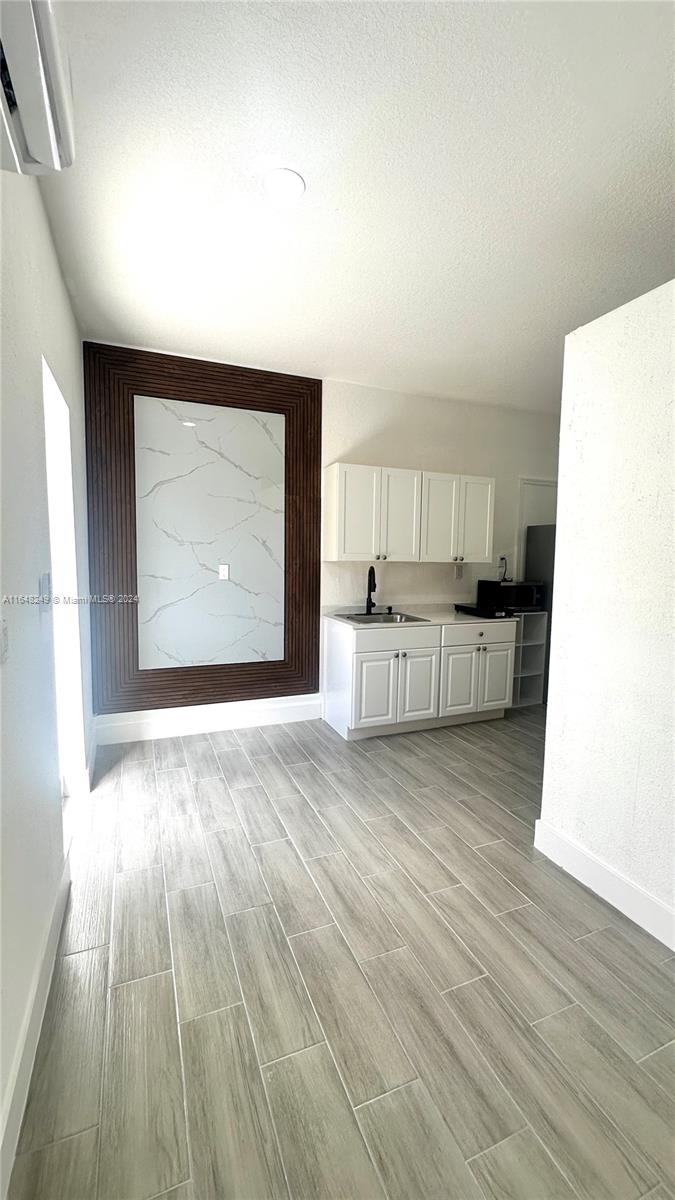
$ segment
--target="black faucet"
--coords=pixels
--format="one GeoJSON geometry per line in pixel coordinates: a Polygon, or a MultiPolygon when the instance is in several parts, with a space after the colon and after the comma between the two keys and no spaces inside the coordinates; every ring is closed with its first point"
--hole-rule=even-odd
{"type": "Polygon", "coordinates": [[[375,571],[373,566],[369,566],[367,584],[368,591],[366,603],[366,614],[371,616],[375,603],[372,598],[372,593],[377,591],[375,571]]]}

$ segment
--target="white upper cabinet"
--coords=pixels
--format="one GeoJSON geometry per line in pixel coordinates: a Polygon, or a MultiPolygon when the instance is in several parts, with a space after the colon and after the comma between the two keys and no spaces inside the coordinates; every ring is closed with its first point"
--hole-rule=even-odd
{"type": "Polygon", "coordinates": [[[381,473],[381,532],[379,553],[381,559],[389,559],[397,561],[420,561],[420,523],[422,472],[383,467],[381,473]]]}
{"type": "Polygon", "coordinates": [[[326,468],[324,498],[324,559],[339,561],[401,561],[491,563],[494,511],[494,480],[488,478],[341,463],[326,468]]]}
{"type": "Polygon", "coordinates": [[[349,464],[336,464],[327,471],[326,506],[327,516],[332,506],[333,528],[326,527],[326,557],[347,561],[370,561],[376,558],[380,544],[381,500],[381,482],[382,468],[349,464]],[[332,536],[333,544],[329,545],[332,536]]]}
{"type": "Polygon", "coordinates": [[[495,480],[490,478],[469,476],[461,476],[460,483],[459,518],[457,550],[458,560],[474,563],[492,562],[495,480]]]}
{"type": "Polygon", "coordinates": [[[449,562],[457,553],[457,537],[459,521],[460,475],[424,472],[422,482],[421,552],[420,560],[426,562],[449,562]]]}

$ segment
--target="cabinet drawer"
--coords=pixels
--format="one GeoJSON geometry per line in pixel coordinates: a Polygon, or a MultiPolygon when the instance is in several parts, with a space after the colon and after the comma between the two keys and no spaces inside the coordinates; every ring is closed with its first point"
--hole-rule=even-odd
{"type": "Polygon", "coordinates": [[[501,643],[515,641],[516,628],[517,622],[513,620],[501,621],[475,622],[447,625],[442,626],[442,638],[441,645],[446,646],[457,646],[490,643],[501,643]]]}
{"type": "Polygon", "coordinates": [[[394,650],[434,648],[440,646],[441,627],[433,625],[406,626],[405,625],[376,628],[356,629],[354,636],[354,651],[358,653],[394,650]]]}

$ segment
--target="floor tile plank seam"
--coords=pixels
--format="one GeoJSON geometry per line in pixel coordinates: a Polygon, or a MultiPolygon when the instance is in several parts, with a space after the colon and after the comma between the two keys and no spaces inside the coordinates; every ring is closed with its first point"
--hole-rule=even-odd
{"type": "Polygon", "coordinates": [[[675,1038],[672,1039],[645,1055],[635,1060],[640,1065],[657,1053],[666,1048],[672,1045],[675,1045],[675,1038]]]}
{"type": "MultiPolygon", "coordinates": [[[[569,1181],[564,1169],[540,1137],[535,1132],[520,1106],[507,1085],[501,1078],[488,1059],[475,1039],[465,1025],[456,1009],[451,1009],[456,1017],[465,1035],[474,1048],[476,1052],[483,1060],[486,1064],[490,1072],[495,1078],[503,1089],[523,1121],[523,1129],[531,1129],[537,1139],[542,1145],[548,1156],[551,1158],[555,1165],[568,1183],[569,1181]]],[[[509,1138],[501,1139],[492,1146],[486,1148],[477,1154],[466,1160],[467,1162],[495,1148],[496,1145],[501,1145],[516,1133],[523,1130],[519,1130],[509,1135],[509,1138]]],[[[498,989],[506,999],[507,1004],[512,1003],[508,995],[497,981],[492,980],[498,989]]],[[[461,984],[456,988],[451,990],[455,991],[462,987],[468,986],[471,981],[467,981],[467,983],[461,984]]],[[[579,1194],[570,1183],[571,1190],[577,1195],[579,1194]]],[[[595,1102],[590,1097],[592,1106],[595,1102]]],[[[563,1071],[567,1071],[563,1063],[563,1071]]],[[[588,1096],[584,1089],[584,1094],[588,1096]]],[[[538,1035],[542,1041],[541,1035],[538,1035]]]]}
{"type": "MultiPolygon", "coordinates": [[[[180,1067],[186,1144],[190,1179],[194,1174],[194,1166],[187,1098],[187,1088],[185,1066],[185,1059],[181,1027],[177,985],[177,976],[170,917],[163,843],[160,830],[160,842],[162,850],[162,866],[164,881],[164,895],[170,959],[172,968],[171,972],[180,1067]]],[[[201,821],[198,816],[199,825],[201,829],[201,821]]]]}
{"type": "MultiPolygon", "coordinates": [[[[528,825],[511,810],[507,808],[498,801],[482,793],[480,793],[483,798],[498,806],[500,809],[516,819],[523,825],[523,829],[529,839],[531,836],[531,831],[528,825]]],[[[399,784],[411,797],[414,800],[418,801],[420,799],[403,784],[399,784]]],[[[447,822],[439,821],[438,825],[428,826],[427,829],[433,829],[447,826],[447,822]]],[[[386,800],[381,801],[389,808],[393,815],[398,816],[390,806],[386,800]]],[[[412,828],[405,819],[403,816],[398,818],[410,828],[412,828]]],[[[461,800],[456,800],[453,802],[464,808],[461,800]]],[[[376,820],[378,818],[369,818],[367,821],[368,825],[372,820],[376,820]]],[[[505,838],[498,837],[494,840],[509,840],[505,838]]],[[[417,830],[411,830],[419,836],[420,836],[417,830]]],[[[489,843],[483,843],[483,845],[494,844],[491,842],[489,843]]],[[[479,789],[475,787],[474,791],[479,791],[479,789]]],[[[470,847],[474,851],[477,847],[470,847]]],[[[457,834],[455,835],[461,838],[461,835],[457,834]]],[[[486,822],[489,824],[489,817],[486,822]]],[[[424,790],[421,788],[417,790],[424,790]]],[[[517,847],[513,846],[516,850],[517,847]]],[[[466,810],[469,812],[472,810],[466,810]]],[[[450,831],[454,833],[454,830],[450,831]]],[[[463,837],[461,840],[464,841],[463,837]]],[[[469,844],[465,842],[465,844],[469,844]]]]}
{"type": "MultiPolygon", "coordinates": [[[[513,933],[504,926],[506,932],[510,933],[542,970],[546,971],[547,969],[538,957],[536,943],[533,949],[528,945],[519,937],[515,931],[513,933]]],[[[572,987],[564,985],[551,971],[548,971],[561,988],[570,995],[576,1004],[580,1004],[579,999],[575,995],[572,987]]],[[[546,920],[547,914],[534,902],[530,902],[531,906],[546,920]]],[[[554,920],[554,918],[548,917],[548,920],[553,921],[557,929],[561,929],[554,920]]],[[[581,939],[568,939],[573,942],[581,939]]],[[[499,914],[497,920],[501,916],[506,914],[499,914]]],[[[565,934],[566,938],[570,936],[565,934]]]]}
{"type": "MultiPolygon", "coordinates": [[[[589,1091],[581,1078],[575,1074],[574,1079],[577,1088],[590,1104],[591,1108],[595,1107],[600,1111],[611,1126],[627,1144],[629,1149],[633,1149],[639,1157],[645,1159],[658,1181],[656,1187],[665,1182],[659,1175],[658,1167],[654,1163],[650,1154],[643,1149],[631,1130],[627,1125],[619,1124],[602,1103],[600,1099],[589,1091]]],[[[572,1073],[561,1056],[543,1036],[539,1029],[534,1024],[533,1029],[541,1043],[551,1051],[564,1071],[571,1075],[572,1073]]],[[[591,1019],[596,1020],[587,1011],[583,1005],[579,1005],[591,1019]]],[[[610,1040],[615,1041],[609,1033],[610,1040]]],[[[598,1020],[597,1024],[604,1028],[598,1020]]],[[[654,1186],[649,1191],[655,1191],[654,1186]]]]}
{"type": "MultiPolygon", "coordinates": [[[[530,1128],[530,1124],[506,1083],[504,1083],[486,1055],[467,1029],[456,1010],[448,1004],[445,995],[440,993],[449,1010],[456,1018],[467,1040],[473,1047],[478,1057],[485,1065],[488,1072],[494,1079],[513,1105],[523,1123],[521,1130],[515,1130],[505,1138],[499,1139],[491,1145],[486,1147],[476,1155],[470,1156],[470,1158],[477,1158],[479,1154],[486,1153],[518,1133],[530,1128]]],[[[476,980],[471,980],[458,985],[449,991],[456,991],[463,987],[470,986],[476,980]]],[[[465,1163],[471,1160],[465,1158],[465,1163]]]]}
{"type": "MultiPolygon", "coordinates": [[[[405,947],[414,959],[416,964],[429,981],[436,994],[441,996],[444,994],[430,975],[426,967],[418,956],[414,948],[396,923],[395,917],[389,915],[380,902],[379,897],[369,888],[371,895],[395,929],[403,944],[403,947],[394,948],[368,957],[358,961],[360,966],[362,962],[371,961],[375,959],[383,957],[389,954],[395,954],[397,950],[405,947]]],[[[476,979],[483,978],[489,974],[484,965],[477,956],[456,933],[445,917],[430,900],[430,898],[417,890],[423,899],[428,901],[432,910],[443,922],[462,945],[467,952],[476,962],[482,969],[482,973],[456,986],[464,986],[469,983],[475,982],[476,979]]],[[[450,991],[455,990],[455,988],[444,989],[450,991]]],[[[362,880],[368,886],[367,879],[362,880]]],[[[452,890],[450,889],[441,889],[444,890],[452,890]]],[[[339,924],[336,920],[339,929],[339,924]]],[[[459,884],[453,886],[460,886],[459,884]]],[[[412,881],[415,887],[414,881],[412,881]]],[[[329,908],[328,902],[326,902],[329,908]]]]}
{"type": "Polygon", "coordinates": [[[171,1186],[171,1188],[167,1189],[148,1198],[148,1200],[166,1200],[167,1196],[171,1200],[171,1197],[176,1190],[194,1182],[191,1175],[189,1178],[171,1186]]]}
{"type": "Polygon", "coordinates": [[[109,984],[108,991],[112,991],[136,983],[149,979],[158,978],[164,975],[168,975],[173,973],[172,968],[168,968],[162,971],[151,972],[146,975],[137,976],[131,979],[121,981],[113,984],[109,984]]]}
{"type": "MultiPolygon", "coordinates": [[[[541,962],[536,951],[536,946],[532,948],[519,938],[516,932],[511,933],[526,952],[537,964],[543,971],[548,973],[560,987],[573,998],[574,1004],[565,1007],[572,1007],[576,1005],[583,1009],[603,1030],[612,1040],[617,1042],[633,1061],[638,1061],[634,1057],[629,1048],[625,1045],[608,1029],[603,1021],[600,1017],[591,1012],[585,1003],[575,995],[574,984],[567,983],[563,984],[554,973],[541,962]]],[[[536,904],[532,903],[532,907],[538,911],[545,919],[547,915],[536,904]]],[[[659,1050],[663,1049],[663,1046],[658,1046],[654,1051],[650,1051],[650,1054],[655,1053],[659,1050]]],[[[636,997],[645,1007],[648,1007],[640,997],[636,997]]],[[[573,942],[581,939],[568,939],[573,942]]],[[[538,1018],[538,1020],[544,1020],[547,1018],[538,1018]]],[[[642,1057],[645,1058],[650,1056],[648,1054],[642,1057]]],[[[670,1044],[670,1041],[663,1044],[666,1045],[670,1044]]],[[[618,980],[619,984],[622,985],[622,981],[618,980]]],[[[550,921],[554,918],[548,918],[550,921]]],[[[550,1016],[555,1014],[546,1014],[550,1016]]],[[[675,1041],[675,1039],[670,1039],[671,1041],[675,1041]]],[[[630,989],[625,990],[630,991],[630,989]]]]}
{"type": "Polygon", "coordinates": [[[110,985],[110,957],[109,955],[107,981],[108,985],[106,989],[103,1046],[99,1095],[99,1121],[98,1125],[99,1131],[96,1152],[95,1181],[95,1198],[98,1200],[100,1185],[100,1170],[101,1150],[104,1133],[104,1111],[103,1104],[108,1063],[108,1054],[110,1031],[110,1002],[112,989],[110,985]]]}
{"type": "Polygon", "coordinates": [[[319,926],[314,926],[305,930],[299,930],[292,934],[286,934],[284,929],[284,933],[288,941],[294,938],[303,936],[308,933],[313,933],[323,929],[330,928],[334,926],[339,929],[340,933],[344,938],[344,935],[335,919],[319,926]]]}
{"type": "Polygon", "coordinates": [[[243,1010],[245,1014],[258,1071],[268,1111],[287,1191],[288,1197],[292,1198],[292,1193],[284,1159],[281,1142],[273,1109],[270,1099],[264,1072],[261,1065],[257,1043],[254,1035],[253,1026],[247,1004],[244,990],[242,986],[240,975],[225,914],[222,909],[218,890],[216,887],[216,894],[221,913],[228,945],[242,1002],[243,1010]]]}
{"type": "MultiPolygon", "coordinates": [[[[352,1106],[355,1113],[368,1106],[376,1103],[385,1097],[406,1089],[412,1084],[419,1083],[425,1086],[423,1081],[418,1074],[414,1078],[385,1091],[358,1104],[352,1106]]],[[[414,1064],[411,1064],[414,1070],[414,1064]]]]}
{"type": "MultiPolygon", "coordinates": [[[[417,886],[413,880],[411,880],[413,887],[415,887],[421,898],[428,903],[430,909],[439,918],[461,945],[470,957],[482,968],[481,973],[473,977],[472,980],[465,980],[463,983],[472,982],[489,974],[489,970],[475,952],[471,949],[460,935],[454,929],[446,917],[433,902],[431,895],[424,894],[417,886]]],[[[419,960],[414,948],[410,945],[405,936],[398,927],[392,917],[389,917],[404,943],[418,962],[419,960]]],[[[437,984],[434,984],[435,990],[440,994],[444,994],[437,984]]],[[[449,991],[454,990],[454,988],[443,989],[449,991]]],[[[451,888],[439,890],[453,890],[451,888]]],[[[366,878],[363,882],[369,883],[366,878]]],[[[385,915],[390,915],[388,914],[385,909],[385,915]]],[[[367,878],[372,878],[375,876],[371,876],[367,878]]],[[[460,886],[460,884],[451,886],[460,886]]]]}
{"type": "MultiPolygon", "coordinates": [[[[538,1133],[528,1122],[526,1128],[541,1148],[546,1157],[550,1160],[554,1167],[561,1175],[567,1184],[571,1192],[575,1197],[579,1198],[579,1192],[573,1185],[564,1170],[538,1133]]],[[[471,1157],[466,1163],[470,1163],[493,1151],[496,1147],[502,1145],[524,1131],[520,1130],[517,1134],[513,1134],[478,1154],[471,1157]]]]}
{"type": "Polygon", "coordinates": [[[56,1138],[48,1142],[32,1145],[30,1149],[22,1151],[15,1152],[15,1161],[22,1160],[27,1160],[32,1155],[42,1153],[91,1131],[100,1128],[100,1118],[99,1121],[56,1138]]]}
{"type": "MultiPolygon", "coordinates": [[[[516,911],[519,909],[529,907],[533,902],[526,898],[525,903],[511,906],[510,908],[500,910],[498,913],[491,913],[497,919],[502,916],[510,912],[516,911]]],[[[460,879],[459,884],[451,886],[463,886],[467,891],[471,893],[474,898],[484,907],[487,907],[483,902],[480,897],[469,884],[460,879]]],[[[502,873],[497,871],[497,868],[493,868],[497,873],[501,875],[512,888],[515,888],[515,884],[512,884],[502,873]]],[[[429,893],[430,897],[431,896],[435,895],[442,891],[451,890],[450,886],[449,888],[445,889],[438,889],[437,892],[429,893]]],[[[488,844],[493,845],[498,843],[496,842],[506,842],[506,839],[500,838],[493,842],[488,844]]],[[[489,863],[479,855],[481,862],[487,863],[488,867],[493,865],[489,863]]],[[[440,828],[448,828],[451,833],[455,832],[447,826],[439,827],[440,828]]],[[[471,847],[467,847],[471,850],[476,851],[471,847]]],[[[464,843],[464,845],[468,845],[468,843],[464,843]]],[[[510,842],[506,844],[511,845],[510,842]]],[[[516,847],[511,847],[514,849],[516,847]]]]}
{"type": "Polygon", "coordinates": [[[481,979],[493,978],[488,971],[484,971],[470,979],[464,980],[460,983],[444,989],[439,993],[444,999],[450,993],[455,991],[459,988],[475,982],[481,979]]]}
{"type": "MultiPolygon", "coordinates": [[[[354,1107],[351,1101],[345,1081],[338,1065],[336,1057],[325,1029],[321,1021],[296,955],[290,940],[286,938],[288,944],[294,961],[303,983],[318,1024],[337,1070],[350,1107],[353,1111],[354,1107]]],[[[401,1040],[393,1025],[380,1002],[364,972],[352,952],[337,921],[335,923],[340,932],[340,934],[348,948],[348,952],[353,956],[357,968],[363,980],[366,987],[370,992],[377,1006],[381,1013],[384,1023],[389,1026],[395,1039],[398,1043],[405,1058],[409,1061],[412,1068],[414,1069],[414,1065],[410,1060],[401,1040]]]]}
{"type": "MultiPolygon", "coordinates": [[[[339,1066],[334,1052],[326,1033],[315,1006],[289,939],[287,938],[287,942],[297,969],[299,973],[306,991],[319,1028],[323,1034],[323,1043],[318,1044],[325,1044],[331,1059],[344,1095],[349,1110],[353,1115],[358,1135],[363,1143],[368,1157],[374,1169],[376,1176],[380,1182],[385,1198],[390,1196],[385,1186],[369,1144],[366,1139],[357,1120],[354,1106],[351,1101],[345,1080],[339,1066]]],[[[314,1047],[304,1047],[285,1057],[291,1058],[304,1053],[314,1047]]],[[[293,1197],[293,1193],[289,1186],[289,1196],[293,1197]]],[[[375,997],[376,1000],[379,1006],[379,1000],[375,997]]],[[[364,981],[370,986],[368,980],[364,981]]],[[[395,1033],[400,1045],[400,1040],[395,1033]]],[[[407,1058],[404,1048],[403,1052],[407,1058]]],[[[387,1019],[383,1011],[383,1016],[387,1019]]]]}
{"type": "MultiPolygon", "coordinates": [[[[626,988],[637,1001],[650,1010],[654,1016],[659,1017],[663,1020],[665,1019],[653,1006],[643,993],[641,994],[635,991],[633,987],[614,971],[610,965],[602,963],[605,968],[619,984],[626,988]]],[[[604,932],[604,930],[595,930],[588,936],[592,938],[593,934],[604,932]]],[[[613,926],[604,927],[620,934],[620,930],[614,930],[613,926]]],[[[672,1019],[668,1019],[667,1023],[674,1027],[672,1019]]],[[[589,945],[594,945],[590,940],[589,945]]],[[[595,960],[600,963],[599,959],[595,960]]]]}
{"type": "Polygon", "coordinates": [[[591,1019],[595,1020],[600,1024],[585,1007],[578,999],[572,999],[571,1003],[567,1004],[556,1010],[534,1020],[529,1022],[534,1027],[538,1026],[539,1022],[543,1022],[564,1012],[571,1008],[582,1008],[591,1019]]]}
{"type": "MultiPolygon", "coordinates": [[[[328,924],[335,924],[342,937],[350,948],[351,952],[351,947],[344,930],[338,919],[335,915],[328,900],[321,889],[319,882],[312,877],[313,882],[327,909],[333,917],[333,921],[328,924]]],[[[405,946],[407,946],[407,942],[394,923],[388,916],[378,898],[368,889],[372,898],[380,910],[393,927],[405,946]]],[[[370,959],[380,957],[385,953],[391,953],[394,951],[387,951],[361,959],[354,957],[360,967],[361,963],[370,959]]],[[[340,849],[331,854],[317,856],[313,859],[307,860],[308,862],[315,861],[319,858],[336,857],[343,852],[340,849]]],[[[291,938],[297,935],[290,935],[291,938]]],[[[306,932],[314,932],[310,930],[306,932]]]]}
{"type": "MultiPolygon", "coordinates": [[[[609,1037],[619,1044],[629,1057],[633,1058],[634,1062],[642,1061],[634,1057],[630,1050],[616,1037],[614,1033],[611,1033],[600,1017],[590,1012],[590,1010],[583,1001],[579,1000],[577,996],[574,995],[574,985],[562,984],[560,979],[551,971],[540,962],[536,950],[536,946],[532,949],[519,939],[521,938],[514,933],[512,935],[521,945],[526,951],[530,958],[537,962],[537,966],[542,967],[542,971],[548,971],[552,979],[555,979],[555,981],[568,995],[573,997],[574,1003],[578,1004],[579,1008],[583,1008],[585,1013],[602,1028],[607,1035],[609,1037]]],[[[655,1050],[650,1050],[650,1055],[643,1055],[643,1058],[649,1058],[651,1054],[656,1054],[657,1050],[663,1050],[663,1045],[668,1045],[672,1042],[675,1042],[675,1038],[670,1038],[669,1042],[664,1042],[662,1045],[656,1046],[655,1050]]],[[[646,1004],[642,996],[636,996],[632,990],[633,989],[626,988],[627,991],[631,992],[631,995],[635,997],[645,1008],[649,1008],[653,1014],[653,1009],[650,1008],[649,1004],[646,1004]]],[[[537,910],[545,919],[546,913],[535,904],[531,904],[533,908],[537,908],[537,910]]],[[[617,982],[622,986],[626,986],[620,978],[617,982]]],[[[571,938],[571,941],[581,941],[581,938],[571,938]]],[[[615,980],[614,972],[610,972],[608,968],[604,968],[612,975],[615,980]]],[[[538,1020],[545,1020],[545,1018],[538,1018],[538,1020]]],[[[569,1008],[574,1007],[569,1004],[569,1008]]],[[[585,935],[588,937],[592,935],[585,935]]],[[[550,1016],[555,1015],[551,1013],[550,1016]]],[[[503,917],[503,914],[499,915],[503,917]]],[[[599,933],[599,930],[595,931],[599,933]]],[[[528,907],[524,905],[523,907],[528,907]]]]}
{"type": "MultiPolygon", "coordinates": [[[[219,888],[215,882],[216,875],[213,871],[213,864],[209,844],[205,834],[201,813],[198,807],[197,813],[202,832],[205,838],[207,849],[207,855],[211,864],[214,880],[216,900],[219,908],[232,963],[251,1040],[259,1077],[265,1100],[280,1164],[286,1186],[287,1195],[290,1199],[292,1195],[280,1138],[275,1117],[269,1095],[267,1084],[260,1060],[252,1023],[246,1000],[226,918],[221,900],[219,888]]],[[[190,1149],[191,1174],[194,1175],[194,1168],[190,1149]]],[[[298,854],[299,852],[293,841],[292,843],[298,854]]],[[[179,1025],[179,1038],[182,1033],[179,1025]]],[[[186,1097],[185,1082],[184,1084],[184,1094],[186,1097]]],[[[265,888],[270,892],[265,881],[265,888]]]]}
{"type": "MultiPolygon", "coordinates": [[[[329,857],[341,852],[341,848],[336,844],[336,850],[308,857],[303,857],[296,839],[288,829],[286,838],[278,839],[273,839],[276,841],[290,841],[303,864],[313,861],[319,858],[329,857]]],[[[301,789],[299,789],[299,794],[310,807],[326,831],[327,835],[332,838],[332,835],[325,824],[321,819],[321,814],[315,807],[301,789]]],[[[261,785],[266,792],[266,794],[279,820],[286,829],[282,816],[278,809],[276,801],[267,792],[263,785],[261,785]]],[[[277,800],[287,799],[290,797],[277,797],[277,800]]],[[[272,844],[270,843],[256,843],[259,844],[272,844]]],[[[291,795],[295,796],[296,792],[291,795]]]]}
{"type": "MultiPolygon", "coordinates": [[[[315,1014],[318,1026],[323,1034],[323,1039],[328,1048],[335,1064],[335,1068],[340,1076],[341,1084],[345,1089],[345,1093],[352,1109],[354,1105],[352,1103],[346,1085],[336,1061],[334,1053],[327,1032],[325,1032],[322,1021],[317,1012],[316,1005],[313,1001],[309,987],[305,979],[290,939],[283,934],[286,938],[287,943],[292,955],[295,966],[303,983],[306,993],[311,1005],[313,1014],[315,1014]]],[[[337,930],[338,930],[348,949],[348,953],[352,954],[352,957],[356,963],[358,970],[362,975],[366,988],[368,988],[378,1007],[381,1011],[384,1021],[389,1026],[393,1033],[396,1040],[399,1044],[406,1058],[408,1057],[405,1047],[402,1043],[398,1033],[394,1029],[394,1028],[376,995],[374,989],[371,988],[370,981],[366,976],[360,965],[358,960],[350,948],[350,943],[348,943],[344,933],[340,928],[340,923],[335,920],[330,924],[335,924],[337,930]]],[[[276,911],[276,904],[275,906],[276,918],[283,929],[279,915],[276,911]]],[[[328,901],[324,899],[324,903],[330,913],[331,911],[328,901]]],[[[307,930],[311,935],[312,930],[307,930]]]]}
{"type": "Polygon", "coordinates": [[[214,880],[210,880],[202,883],[189,884],[182,887],[166,889],[166,895],[170,895],[185,891],[193,891],[214,886],[214,880]]]}
{"type": "Polygon", "coordinates": [[[57,960],[63,960],[67,958],[71,958],[75,955],[89,952],[91,950],[98,949],[102,949],[110,946],[110,940],[103,942],[98,942],[94,945],[78,950],[69,951],[65,953],[59,951],[57,954],[57,960]]]}
{"type": "Polygon", "coordinates": [[[187,1024],[192,1021],[199,1020],[203,1018],[217,1015],[220,1013],[225,1012],[242,1005],[242,1000],[237,1000],[228,1005],[223,1005],[218,1008],[183,1018],[178,1017],[178,1025],[181,1026],[187,1024]]]}

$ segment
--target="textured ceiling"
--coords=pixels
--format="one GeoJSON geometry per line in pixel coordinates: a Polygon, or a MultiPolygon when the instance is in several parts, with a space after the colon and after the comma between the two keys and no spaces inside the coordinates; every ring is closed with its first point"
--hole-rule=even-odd
{"type": "Polygon", "coordinates": [[[41,183],[61,259],[82,330],[94,338],[408,391],[537,409],[558,408],[564,334],[672,276],[671,176],[673,164],[673,8],[665,3],[326,3],[69,2],[59,14],[72,65],[77,139],[76,166],[41,183]],[[261,176],[271,165],[290,165],[305,175],[309,189],[292,211],[275,210],[261,189],[261,176]]]}

